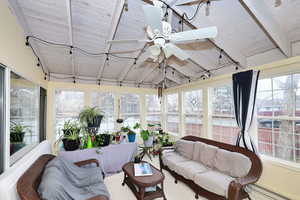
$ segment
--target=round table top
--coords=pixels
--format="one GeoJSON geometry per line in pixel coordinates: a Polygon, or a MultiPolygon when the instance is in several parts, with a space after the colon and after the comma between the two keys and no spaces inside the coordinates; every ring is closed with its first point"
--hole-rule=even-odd
{"type": "MultiPolygon", "coordinates": [[[[128,176],[133,183],[139,186],[145,187],[154,186],[164,181],[164,176],[162,172],[149,163],[152,169],[153,174],[148,176],[135,176],[134,173],[134,162],[130,162],[126,164],[125,164],[122,169],[123,169],[124,173],[128,176]]],[[[144,162],[143,160],[142,162],[144,162]]]]}

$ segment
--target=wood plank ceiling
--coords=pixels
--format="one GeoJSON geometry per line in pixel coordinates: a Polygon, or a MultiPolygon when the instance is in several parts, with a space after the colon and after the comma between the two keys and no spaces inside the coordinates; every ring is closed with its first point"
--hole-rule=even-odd
{"type": "Polygon", "coordinates": [[[147,48],[147,44],[120,44],[108,45],[105,41],[113,39],[142,39],[147,37],[144,30],[146,25],[141,6],[148,3],[141,0],[41,0],[29,0],[25,1],[17,0],[9,0],[12,9],[24,31],[25,36],[35,36],[29,38],[29,43],[37,54],[44,69],[48,79],[53,80],[83,82],[96,84],[123,85],[138,87],[158,87],[165,78],[168,87],[179,85],[203,78],[233,71],[238,67],[247,68],[246,58],[269,50],[278,48],[284,56],[291,56],[287,52],[291,42],[300,40],[300,15],[298,11],[300,7],[299,1],[293,0],[288,0],[279,9],[274,7],[270,0],[265,0],[256,5],[248,0],[223,0],[212,3],[209,17],[205,15],[205,9],[201,7],[195,19],[182,25],[179,17],[174,15],[174,11],[181,15],[186,12],[189,17],[195,12],[196,6],[179,7],[175,5],[185,0],[164,0],[173,9],[172,26],[174,31],[178,31],[210,26],[214,25],[218,27],[219,33],[215,40],[186,44],[177,45],[186,51],[191,56],[190,60],[183,62],[172,57],[168,62],[167,73],[163,73],[159,63],[152,62],[143,52],[147,48]],[[128,3],[128,11],[123,10],[124,2],[128,3]],[[261,8],[267,9],[267,14],[261,15],[261,8]],[[290,19],[291,14],[295,17],[290,19]]]}

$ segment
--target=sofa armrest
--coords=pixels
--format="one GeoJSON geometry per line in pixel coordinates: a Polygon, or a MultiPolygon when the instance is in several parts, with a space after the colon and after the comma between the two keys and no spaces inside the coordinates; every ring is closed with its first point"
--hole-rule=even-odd
{"type": "Polygon", "coordinates": [[[100,166],[98,160],[96,159],[87,159],[89,160],[85,160],[73,163],[79,167],[89,164],[94,163],[97,165],[98,168],[100,166]]]}
{"type": "Polygon", "coordinates": [[[262,164],[260,159],[259,158],[257,159],[253,159],[252,161],[252,165],[250,169],[250,170],[246,176],[237,178],[230,183],[228,190],[228,199],[232,200],[236,200],[240,199],[240,197],[245,191],[243,190],[245,186],[249,185],[247,184],[252,184],[258,181],[262,173],[262,164]]]}

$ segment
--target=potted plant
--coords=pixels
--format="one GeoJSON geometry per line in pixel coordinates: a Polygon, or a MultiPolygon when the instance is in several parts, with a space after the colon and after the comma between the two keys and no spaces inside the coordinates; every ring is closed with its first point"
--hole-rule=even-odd
{"type": "Polygon", "coordinates": [[[126,133],[128,137],[128,141],[131,142],[135,142],[136,134],[134,131],[129,128],[129,126],[125,126],[127,127],[123,127],[121,128],[122,132],[126,133]]]}
{"type": "Polygon", "coordinates": [[[146,130],[142,129],[140,132],[142,138],[144,142],[144,146],[147,147],[151,147],[153,146],[155,131],[155,125],[151,124],[148,124],[148,128],[146,130]]]}
{"type": "Polygon", "coordinates": [[[85,126],[90,129],[96,129],[92,132],[95,134],[97,132],[102,120],[103,116],[102,111],[97,107],[85,107],[80,113],[79,115],[79,119],[81,123],[85,126]]]}
{"type": "Polygon", "coordinates": [[[23,142],[26,131],[31,132],[31,130],[26,126],[24,126],[19,123],[18,123],[11,121],[10,130],[10,153],[11,155],[19,150],[25,146],[26,144],[23,142]]]}
{"type": "Polygon", "coordinates": [[[64,149],[67,151],[72,151],[78,149],[80,144],[79,136],[80,130],[81,129],[79,124],[75,121],[74,121],[69,120],[64,123],[63,130],[62,128],[63,134],[61,140],[63,141],[64,149]]]}
{"type": "Polygon", "coordinates": [[[95,142],[96,146],[100,147],[107,146],[110,144],[111,136],[108,131],[104,132],[103,134],[99,134],[95,136],[95,142]]]}

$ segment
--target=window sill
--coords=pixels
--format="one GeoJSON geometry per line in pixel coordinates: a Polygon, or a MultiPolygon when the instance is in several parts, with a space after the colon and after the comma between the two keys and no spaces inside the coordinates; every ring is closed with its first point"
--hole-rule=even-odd
{"type": "Polygon", "coordinates": [[[167,131],[168,134],[176,137],[179,137],[179,133],[169,132],[167,131]]]}
{"type": "Polygon", "coordinates": [[[33,144],[27,145],[18,151],[14,153],[14,154],[10,156],[10,163],[9,161],[10,166],[14,165],[14,164],[28,153],[35,147],[39,144],[37,143],[35,144],[33,144]]]}
{"type": "Polygon", "coordinates": [[[295,171],[296,172],[300,172],[300,163],[296,163],[289,161],[284,160],[277,158],[272,157],[264,155],[260,155],[262,159],[263,163],[267,163],[266,162],[271,164],[274,165],[285,168],[289,170],[295,171]]]}

